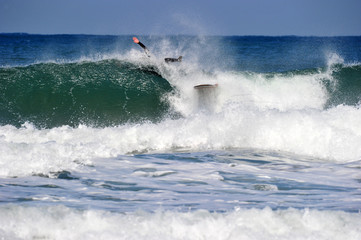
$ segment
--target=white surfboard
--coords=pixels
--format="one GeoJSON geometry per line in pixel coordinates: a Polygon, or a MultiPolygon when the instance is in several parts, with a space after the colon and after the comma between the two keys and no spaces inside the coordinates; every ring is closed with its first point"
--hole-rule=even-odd
{"type": "Polygon", "coordinates": [[[218,84],[202,84],[194,86],[195,89],[199,90],[203,89],[216,88],[218,87],[218,84]]]}
{"type": "Polygon", "coordinates": [[[216,106],[218,95],[218,84],[202,84],[194,86],[194,87],[196,91],[198,99],[198,104],[197,104],[199,109],[204,109],[209,111],[213,111],[215,106],[216,106]]]}

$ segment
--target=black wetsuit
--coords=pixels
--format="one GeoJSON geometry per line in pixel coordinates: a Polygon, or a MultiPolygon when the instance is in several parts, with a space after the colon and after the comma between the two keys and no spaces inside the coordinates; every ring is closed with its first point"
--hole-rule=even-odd
{"type": "Polygon", "coordinates": [[[140,46],[143,48],[148,57],[150,57],[150,53],[146,46],[142,43],[139,41],[138,44],[140,46]]]}

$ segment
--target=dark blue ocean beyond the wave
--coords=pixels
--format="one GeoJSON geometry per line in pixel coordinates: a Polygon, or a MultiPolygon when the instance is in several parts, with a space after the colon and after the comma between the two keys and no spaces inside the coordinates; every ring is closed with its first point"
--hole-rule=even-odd
{"type": "Polygon", "coordinates": [[[0,34],[0,237],[6,239],[92,239],[106,238],[111,239],[305,239],[311,236],[318,239],[361,239],[361,109],[361,37],[354,37],[176,36],[137,36],[151,51],[150,59],[132,40],[131,36],[57,35],[0,34]],[[218,83],[217,90],[202,98],[194,85],[218,83]],[[166,64],[163,58],[183,56],[182,63],[166,64]],[[34,224],[33,219],[42,219],[34,224]]]}
{"type": "MultiPolygon", "coordinates": [[[[159,36],[138,36],[143,43],[155,54],[159,54],[159,57],[168,57],[175,53],[183,54],[185,58],[189,60],[189,55],[198,59],[202,67],[220,67],[228,70],[266,72],[279,72],[326,67],[329,61],[328,56],[332,54],[339,54],[346,63],[354,63],[360,60],[360,37],[301,37],[291,36],[279,37],[257,36],[236,36],[214,37],[182,36],[159,36]]],[[[1,34],[1,53],[0,66],[16,66],[27,65],[42,62],[65,62],[86,60],[113,59],[108,55],[113,55],[115,59],[119,59],[121,54],[127,53],[130,49],[139,47],[131,41],[131,36],[108,36],[86,35],[39,35],[17,34],[1,34]]]]}

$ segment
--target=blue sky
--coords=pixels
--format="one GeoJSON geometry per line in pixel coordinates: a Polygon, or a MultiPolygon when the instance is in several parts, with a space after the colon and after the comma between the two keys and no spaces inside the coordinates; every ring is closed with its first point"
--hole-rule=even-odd
{"type": "Polygon", "coordinates": [[[127,34],[150,35],[160,34],[225,35],[268,35],[272,36],[279,35],[324,36],[361,35],[361,0],[218,0],[128,0],[0,0],[0,32],[21,32],[47,34],[57,34],[61,33],[70,34],[103,34],[118,35],[127,34]]]}

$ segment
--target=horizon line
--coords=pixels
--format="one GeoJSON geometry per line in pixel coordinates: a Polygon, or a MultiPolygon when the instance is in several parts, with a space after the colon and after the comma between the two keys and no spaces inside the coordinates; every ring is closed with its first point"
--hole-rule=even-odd
{"type": "Polygon", "coordinates": [[[135,36],[133,35],[140,36],[195,36],[216,37],[331,37],[329,38],[336,37],[361,37],[361,35],[297,35],[293,34],[285,35],[272,35],[252,34],[254,35],[247,34],[243,35],[233,34],[228,35],[220,34],[165,34],[112,34],[104,34],[82,33],[38,33],[18,32],[0,32],[0,35],[39,35],[41,36],[70,35],[95,36],[135,36]]]}

